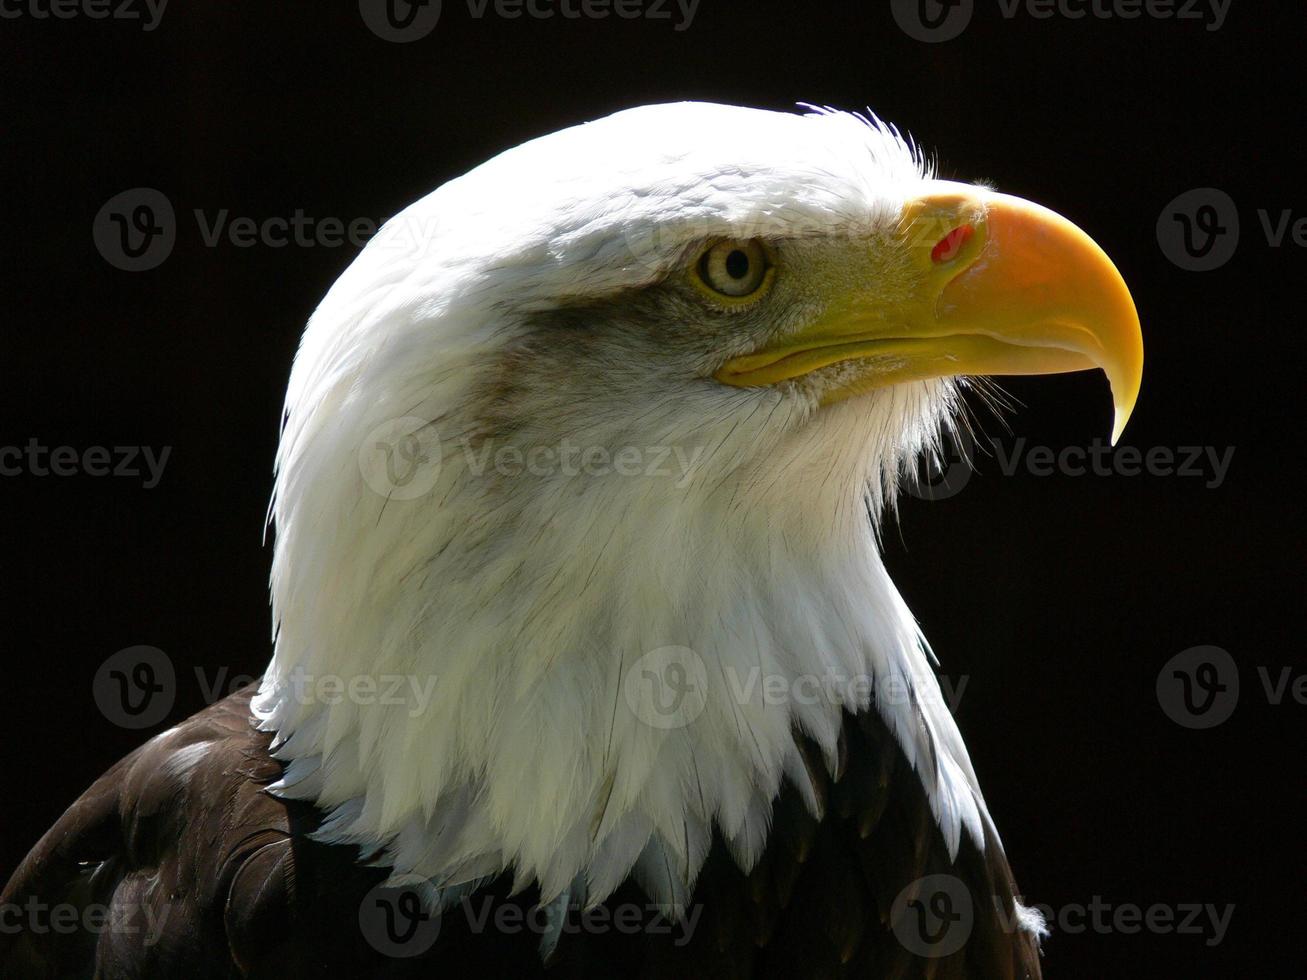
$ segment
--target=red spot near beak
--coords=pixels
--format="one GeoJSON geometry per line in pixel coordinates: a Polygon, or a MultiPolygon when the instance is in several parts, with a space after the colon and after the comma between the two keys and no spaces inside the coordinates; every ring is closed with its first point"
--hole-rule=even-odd
{"type": "Polygon", "coordinates": [[[939,264],[952,260],[971,237],[975,229],[970,225],[962,225],[952,230],[934,246],[931,252],[931,258],[934,263],[939,264]]]}

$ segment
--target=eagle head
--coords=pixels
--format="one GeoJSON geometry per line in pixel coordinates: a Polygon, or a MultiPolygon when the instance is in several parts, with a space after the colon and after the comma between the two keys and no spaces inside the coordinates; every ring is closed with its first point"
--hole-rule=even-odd
{"type": "Polygon", "coordinates": [[[272,516],[277,530],[272,583],[277,646],[255,707],[288,767],[277,792],[314,801],[330,814],[319,835],[352,844],[447,895],[508,870],[547,899],[579,891],[597,902],[633,872],[660,903],[683,904],[715,833],[747,870],[766,844],[773,798],[786,780],[816,809],[795,739],[815,740],[833,767],[843,714],[877,711],[919,775],[946,841],[985,840],[985,803],[912,617],[882,566],[874,529],[908,461],[931,448],[957,418],[967,378],[1102,368],[1111,384],[1118,436],[1138,395],[1143,358],[1138,319],[1121,275],[1089,236],[1048,209],[979,186],[938,180],[916,147],[878,119],[819,109],[796,115],[701,103],[640,107],[522,144],[442,186],[389,221],[342,275],[310,319],[290,380],[272,516]],[[683,696],[670,720],[649,713],[670,692],[683,696]]]}

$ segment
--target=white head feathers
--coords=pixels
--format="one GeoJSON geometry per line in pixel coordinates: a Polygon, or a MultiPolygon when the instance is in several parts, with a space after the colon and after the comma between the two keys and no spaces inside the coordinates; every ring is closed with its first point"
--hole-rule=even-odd
{"type": "Polygon", "coordinates": [[[656,900],[672,907],[686,899],[716,826],[746,869],[765,846],[773,798],[784,778],[804,783],[793,740],[799,730],[833,753],[843,710],[879,709],[921,776],[946,839],[955,850],[964,827],[980,841],[985,807],[911,616],[883,568],[869,516],[886,506],[902,460],[926,449],[957,406],[949,381],[894,387],[816,412],[812,391],[729,388],[711,380],[712,361],[745,351],[758,324],[699,323],[675,291],[661,285],[697,243],[715,236],[761,235],[800,241],[887,233],[903,203],[929,176],[914,149],[877,121],[829,111],[800,116],[708,104],[642,107],[522,145],[447,184],[392,219],[340,278],[309,322],[290,382],[273,511],[277,533],[272,583],[277,647],[255,707],[290,766],[279,792],[316,801],[332,815],[323,832],[447,890],[509,869],[549,899],[577,886],[597,902],[634,871],[656,900]],[[670,725],[648,715],[640,683],[670,683],[669,676],[695,687],[689,713],[670,725]]]}

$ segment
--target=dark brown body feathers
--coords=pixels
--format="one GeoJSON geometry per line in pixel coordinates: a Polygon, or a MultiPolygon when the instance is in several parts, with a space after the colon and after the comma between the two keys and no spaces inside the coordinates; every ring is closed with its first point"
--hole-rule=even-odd
{"type": "Polygon", "coordinates": [[[20,907],[21,928],[0,930],[0,976],[70,978],[400,977],[444,974],[546,976],[709,977],[1038,978],[1038,952],[1032,936],[1015,927],[1014,884],[999,847],[980,852],[964,834],[957,861],[951,861],[918,779],[875,713],[846,719],[838,778],[831,778],[814,745],[803,746],[824,816],[817,821],[788,784],[778,797],[765,853],[749,875],[740,872],[719,839],[703,867],[684,923],[670,923],[630,881],[593,912],[573,910],[547,966],[540,961],[540,923],[532,889],[511,898],[508,875],[413,929],[395,917],[411,907],[378,889],[388,872],[361,865],[354,850],[310,840],[321,816],[314,807],[271,797],[263,788],[280,776],[282,766],[268,755],[269,736],[251,725],[248,687],[149,742],[110,769],[66,812],[17,869],[0,899],[3,908],[20,907]],[[57,930],[40,925],[52,906],[77,908],[83,927],[57,930]]]}

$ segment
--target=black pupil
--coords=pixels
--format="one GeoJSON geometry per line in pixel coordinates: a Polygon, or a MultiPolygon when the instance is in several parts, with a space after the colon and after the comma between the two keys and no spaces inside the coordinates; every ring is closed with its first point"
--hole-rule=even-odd
{"type": "Polygon", "coordinates": [[[737,249],[732,251],[726,258],[725,267],[727,274],[732,278],[738,280],[745,278],[748,273],[750,264],[748,256],[742,251],[737,249]]]}

